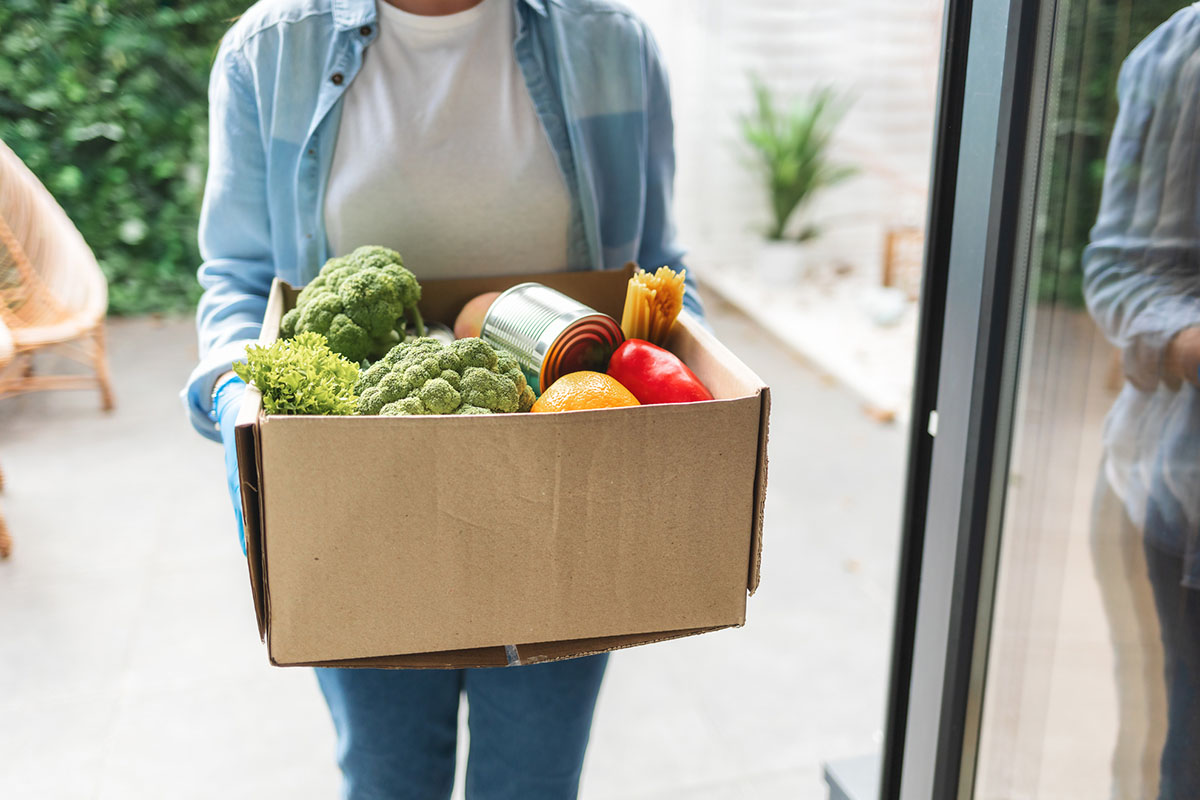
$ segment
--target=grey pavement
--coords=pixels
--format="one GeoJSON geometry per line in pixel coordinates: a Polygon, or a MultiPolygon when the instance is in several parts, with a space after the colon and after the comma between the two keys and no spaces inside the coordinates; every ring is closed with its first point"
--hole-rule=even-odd
{"type": "MultiPolygon", "coordinates": [[[[191,432],[175,396],[195,357],[190,320],[137,319],[112,321],[110,335],[119,409],[104,415],[93,393],[40,394],[0,401],[0,462],[8,479],[0,503],[16,541],[13,559],[0,564],[0,797],[10,799],[336,798],[333,730],[310,670],[270,668],[258,636],[224,482],[220,448],[191,432]]],[[[600,700],[581,792],[583,800],[726,800],[730,798],[824,798],[820,762],[878,749],[888,657],[893,581],[904,463],[904,431],[871,421],[854,397],[792,356],[748,319],[713,300],[710,305],[717,334],[773,387],[773,406],[762,588],[749,601],[747,627],[620,652],[613,657],[600,700]]]]}

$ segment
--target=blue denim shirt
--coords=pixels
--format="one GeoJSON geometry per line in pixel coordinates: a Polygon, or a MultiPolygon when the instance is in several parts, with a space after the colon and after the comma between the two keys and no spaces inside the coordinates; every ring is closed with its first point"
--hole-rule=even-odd
{"type": "MultiPolygon", "coordinates": [[[[204,292],[197,311],[200,360],[182,394],[195,428],[208,438],[219,438],[211,417],[211,393],[215,379],[244,355],[244,344],[258,336],[272,279],[277,276],[296,286],[309,282],[330,255],[323,222],[324,196],[340,119],[341,102],[377,32],[375,0],[261,0],[242,16],[224,38],[215,58],[210,85],[209,169],[198,233],[203,263],[198,272],[204,292]]],[[[631,260],[648,267],[681,267],[683,252],[676,241],[672,212],[674,165],[673,128],[667,79],[657,47],[645,25],[628,11],[602,0],[514,0],[515,25],[514,53],[572,199],[567,265],[572,270],[619,268],[631,260]]],[[[691,275],[684,305],[698,315],[701,310],[691,275]]]]}
{"type": "Polygon", "coordinates": [[[1091,313],[1110,340],[1121,349],[1126,382],[1106,420],[1104,438],[1107,477],[1129,515],[1152,544],[1184,558],[1183,585],[1200,589],[1200,390],[1188,382],[1172,386],[1163,372],[1165,350],[1173,337],[1186,328],[1200,326],[1200,116],[1200,9],[1194,4],[1179,11],[1135,47],[1122,66],[1117,87],[1119,111],[1109,145],[1100,210],[1083,258],[1084,295],[1091,313]]]}

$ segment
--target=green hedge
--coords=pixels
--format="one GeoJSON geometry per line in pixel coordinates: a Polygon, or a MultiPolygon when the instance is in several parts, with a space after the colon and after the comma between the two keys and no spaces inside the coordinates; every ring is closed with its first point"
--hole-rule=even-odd
{"type": "Polygon", "coordinates": [[[250,0],[182,0],[173,3],[144,0],[1,0],[0,5],[0,136],[50,188],[95,252],[110,281],[110,310],[117,314],[190,309],[198,296],[196,226],[205,168],[208,74],[217,43],[235,16],[246,8],[250,0]]]}
{"type": "Polygon", "coordinates": [[[1055,120],[1050,120],[1054,129],[1053,151],[1042,212],[1044,228],[1037,288],[1039,300],[1077,306],[1083,305],[1081,256],[1098,213],[1105,169],[1106,151],[1118,109],[1116,94],[1117,77],[1124,59],[1138,43],[1185,4],[1177,0],[1068,0],[1059,8],[1066,25],[1061,51],[1055,120]]]}

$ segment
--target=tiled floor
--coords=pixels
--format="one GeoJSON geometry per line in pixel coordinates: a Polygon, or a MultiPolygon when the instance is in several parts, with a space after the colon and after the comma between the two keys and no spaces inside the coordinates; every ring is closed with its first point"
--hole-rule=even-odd
{"type": "MultiPolygon", "coordinates": [[[[7,800],[75,798],[126,800],[336,797],[332,728],[310,671],[270,669],[256,634],[243,562],[236,547],[218,448],[189,431],[175,394],[195,356],[189,321],[115,321],[110,332],[120,408],[114,415],[102,415],[92,394],[30,396],[0,402],[0,461],[9,480],[0,502],[17,541],[13,559],[0,565],[0,796],[7,800]]],[[[749,604],[747,628],[622,652],[614,657],[602,692],[581,794],[584,800],[704,800],[825,797],[819,763],[877,747],[889,644],[891,593],[903,467],[904,431],[871,422],[853,397],[793,358],[745,317],[718,306],[712,316],[717,333],[773,386],[771,467],[762,588],[749,604]]]]}

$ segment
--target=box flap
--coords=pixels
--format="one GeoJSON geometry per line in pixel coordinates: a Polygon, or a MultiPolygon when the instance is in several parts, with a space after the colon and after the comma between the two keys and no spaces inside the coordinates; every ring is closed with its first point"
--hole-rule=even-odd
{"type": "Polygon", "coordinates": [[[516,660],[510,659],[510,663],[518,663],[523,665],[547,662],[617,650],[692,636],[732,627],[742,627],[738,624],[614,636],[521,645],[515,648],[516,660]]]}
{"type": "Polygon", "coordinates": [[[755,480],[755,508],[752,526],[750,566],[747,587],[750,594],[754,594],[760,583],[760,574],[764,515],[767,484],[769,419],[771,402],[769,388],[764,387],[761,392],[762,410],[760,420],[758,464],[755,480]]]}
{"type": "Polygon", "coordinates": [[[286,308],[290,308],[294,304],[297,291],[276,277],[273,281],[264,315],[263,323],[258,340],[258,344],[266,346],[275,341],[278,337],[279,325],[286,308]]]}
{"type": "Polygon", "coordinates": [[[524,644],[511,647],[491,647],[417,654],[297,663],[280,663],[271,657],[271,663],[276,666],[334,667],[345,668],[439,669],[460,668],[497,667],[550,662],[676,639],[715,631],[740,625],[718,626],[639,634],[590,638],[552,642],[524,644]]]}
{"type": "Polygon", "coordinates": [[[627,290],[627,284],[635,269],[631,263],[620,270],[582,271],[512,276],[487,276],[464,278],[432,279],[420,279],[422,287],[421,313],[425,319],[452,325],[458,313],[466,302],[480,294],[493,291],[502,291],[522,282],[534,280],[566,294],[583,303],[620,321],[627,290]]]}
{"type": "Polygon", "coordinates": [[[667,342],[667,347],[685,361],[716,397],[735,397],[758,394],[761,406],[759,425],[757,465],[754,486],[754,500],[751,524],[751,545],[747,575],[747,589],[752,596],[759,585],[762,541],[762,531],[767,483],[768,429],[770,406],[770,391],[766,384],[691,314],[683,311],[667,342]]]}
{"type": "MultiPolygon", "coordinates": [[[[261,478],[262,471],[261,444],[259,425],[262,414],[262,400],[260,391],[251,384],[244,393],[235,428],[235,436],[243,512],[243,526],[248,567],[256,617],[260,638],[265,640],[267,625],[265,580],[265,558],[263,552],[261,478]]],[[[294,291],[275,278],[270,291],[259,343],[265,346],[275,340],[286,303],[293,299],[294,291]]]]}
{"type": "Polygon", "coordinates": [[[259,488],[261,484],[261,450],[257,422],[261,408],[261,395],[255,387],[249,386],[244,394],[235,431],[235,437],[243,514],[243,529],[246,548],[246,554],[255,612],[260,638],[265,640],[266,628],[265,597],[263,576],[262,537],[262,506],[259,488]]]}
{"type": "Polygon", "coordinates": [[[681,358],[696,374],[717,399],[754,396],[767,388],[765,382],[743,363],[699,320],[686,310],[681,312],[665,344],[666,348],[681,358]]]}

